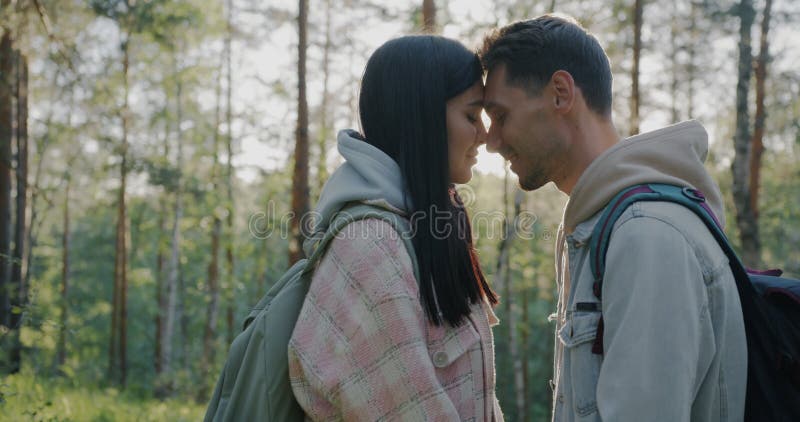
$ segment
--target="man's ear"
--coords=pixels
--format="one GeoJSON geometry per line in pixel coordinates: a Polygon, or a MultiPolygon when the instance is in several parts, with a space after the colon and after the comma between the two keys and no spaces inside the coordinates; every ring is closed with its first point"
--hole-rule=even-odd
{"type": "Polygon", "coordinates": [[[576,88],[574,80],[569,72],[562,70],[557,70],[551,77],[550,84],[552,88],[554,106],[556,113],[567,113],[572,109],[576,96],[576,88]]]}

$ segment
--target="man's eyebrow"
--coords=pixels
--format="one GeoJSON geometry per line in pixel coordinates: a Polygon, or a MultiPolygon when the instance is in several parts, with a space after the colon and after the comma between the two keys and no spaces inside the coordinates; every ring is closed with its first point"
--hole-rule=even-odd
{"type": "Polygon", "coordinates": [[[468,107],[481,106],[483,105],[483,101],[482,99],[478,99],[478,100],[473,101],[467,105],[468,107]]]}

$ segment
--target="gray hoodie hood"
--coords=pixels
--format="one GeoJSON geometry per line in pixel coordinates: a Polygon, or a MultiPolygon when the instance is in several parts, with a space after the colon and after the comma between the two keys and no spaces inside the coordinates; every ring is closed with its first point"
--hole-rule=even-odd
{"type": "Polygon", "coordinates": [[[723,226],[725,222],[722,196],[717,186],[703,165],[708,153],[707,133],[701,124],[694,120],[690,120],[650,132],[637,135],[621,141],[595,159],[583,173],[572,191],[564,213],[563,227],[567,234],[572,233],[577,225],[595,215],[621,190],[632,185],[647,183],[661,183],[692,187],[703,192],[709,205],[723,226]]]}
{"type": "MultiPolygon", "coordinates": [[[[324,186],[313,215],[312,233],[324,232],[335,214],[348,202],[361,202],[382,207],[402,215],[407,215],[407,208],[412,205],[403,187],[404,183],[401,171],[396,162],[382,151],[364,141],[356,131],[348,129],[339,132],[337,138],[338,151],[346,161],[334,171],[324,186]]],[[[305,242],[304,247],[307,255],[315,242],[305,242]]],[[[309,236],[310,241],[315,236],[309,236]]]]}

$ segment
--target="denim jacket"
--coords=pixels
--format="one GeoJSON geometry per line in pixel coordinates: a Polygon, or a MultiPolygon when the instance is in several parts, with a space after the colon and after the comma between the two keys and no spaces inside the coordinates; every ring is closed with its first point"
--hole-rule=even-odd
{"type": "Polygon", "coordinates": [[[588,240],[609,198],[596,196],[603,188],[612,194],[635,183],[663,182],[665,177],[651,174],[653,161],[664,167],[655,172],[672,176],[695,173],[685,180],[669,181],[701,189],[712,197],[712,208],[721,211],[720,193],[701,166],[705,155],[705,131],[696,122],[688,122],[621,142],[596,160],[582,176],[572,193],[558,237],[556,270],[559,289],[559,310],[554,316],[556,324],[553,421],[738,421],[743,419],[747,366],[747,351],[740,304],[735,283],[725,255],[701,220],[690,211],[676,204],[656,202],[636,203],[624,212],[613,229],[607,256],[601,302],[593,293],[593,279],[589,262],[588,240]],[[603,354],[592,354],[592,348],[601,314],[604,322],[603,354]],[[670,171],[670,160],[680,161],[679,166],[693,160],[698,168],[691,171],[670,171]],[[615,170],[638,160],[645,171],[615,170]],[[588,218],[576,220],[573,216],[593,212],[588,218]],[[640,160],[649,153],[660,160],[640,160]]]}

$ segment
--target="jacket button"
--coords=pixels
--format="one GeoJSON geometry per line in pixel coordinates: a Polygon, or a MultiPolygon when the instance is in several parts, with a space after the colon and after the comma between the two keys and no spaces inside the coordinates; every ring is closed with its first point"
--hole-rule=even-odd
{"type": "Polygon", "coordinates": [[[434,366],[440,368],[446,366],[448,360],[448,356],[446,352],[442,351],[436,351],[433,356],[433,360],[434,366]]]}

